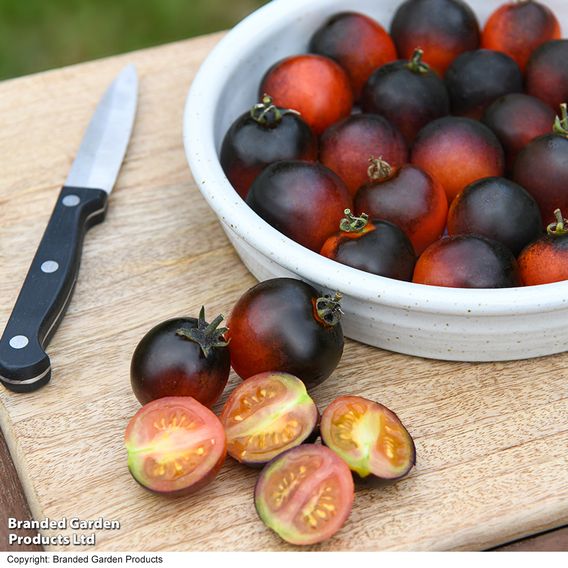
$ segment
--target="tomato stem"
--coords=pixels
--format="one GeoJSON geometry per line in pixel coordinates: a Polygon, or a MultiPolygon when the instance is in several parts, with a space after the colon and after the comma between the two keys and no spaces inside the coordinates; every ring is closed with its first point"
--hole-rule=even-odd
{"type": "Polygon", "coordinates": [[[290,109],[281,109],[274,105],[272,97],[268,94],[264,94],[260,103],[254,105],[250,111],[250,116],[259,124],[266,127],[276,127],[282,120],[283,116],[290,114],[300,115],[300,112],[290,109]]]}
{"type": "Polygon", "coordinates": [[[315,305],[318,318],[327,325],[334,326],[340,322],[343,312],[342,312],[340,303],[342,299],[342,293],[336,292],[334,296],[326,295],[317,299],[315,305]]]}
{"type": "Polygon", "coordinates": [[[430,66],[423,61],[424,51],[420,48],[416,48],[411,58],[406,66],[411,72],[419,74],[427,74],[430,70],[430,66]]]}
{"type": "Polygon", "coordinates": [[[390,178],[393,174],[393,168],[387,161],[383,160],[383,157],[376,158],[370,155],[369,161],[370,165],[367,171],[367,173],[371,181],[385,181],[390,178]]]}
{"type": "Polygon", "coordinates": [[[548,226],[547,230],[548,234],[552,236],[559,237],[564,236],[568,234],[568,220],[564,218],[560,209],[556,209],[554,213],[556,221],[548,226]]]}
{"type": "Polygon", "coordinates": [[[568,104],[564,103],[560,105],[561,111],[561,115],[556,117],[553,130],[555,134],[568,138],[568,104]]]}
{"type": "Polygon", "coordinates": [[[205,319],[205,309],[202,305],[199,315],[197,328],[181,328],[176,331],[176,334],[188,340],[198,343],[206,359],[212,353],[213,349],[218,348],[227,347],[229,342],[224,339],[224,334],[229,330],[226,328],[217,328],[225,317],[220,313],[211,323],[207,323],[205,319]]]}
{"type": "Polygon", "coordinates": [[[363,213],[358,217],[353,215],[350,209],[345,209],[344,213],[345,217],[341,220],[340,225],[340,231],[348,233],[360,233],[367,227],[369,218],[367,214],[363,213]]]}

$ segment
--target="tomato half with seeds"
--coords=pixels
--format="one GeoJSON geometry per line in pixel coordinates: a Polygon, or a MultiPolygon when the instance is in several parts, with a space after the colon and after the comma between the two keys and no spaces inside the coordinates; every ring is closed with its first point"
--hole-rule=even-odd
{"type": "Polygon", "coordinates": [[[142,407],[129,422],[125,435],[125,442],[128,453],[128,467],[135,480],[149,490],[163,494],[179,495],[192,493],[211,482],[221,467],[226,457],[226,438],[222,424],[212,411],[191,397],[165,397],[151,402],[142,407]]]}
{"type": "Polygon", "coordinates": [[[416,458],[415,446],[411,436],[396,414],[383,405],[358,396],[341,396],[333,401],[322,414],[321,434],[324,444],[331,449],[346,462],[350,469],[363,479],[373,476],[380,479],[389,480],[399,479],[407,474],[415,464],[416,458]]]}
{"type": "Polygon", "coordinates": [[[306,444],[287,451],[268,464],[260,474],[255,490],[255,506],[261,520],[284,540],[294,545],[309,545],[321,542],[330,538],[341,529],[350,514],[354,498],[354,485],[351,473],[345,462],[329,449],[320,445],[306,444]]]}
{"type": "Polygon", "coordinates": [[[220,417],[227,436],[228,453],[239,462],[254,466],[263,465],[285,451],[301,444],[310,438],[316,429],[319,418],[319,412],[314,402],[308,394],[304,383],[295,376],[285,373],[266,372],[250,378],[236,388],[227,401],[220,417]]]}

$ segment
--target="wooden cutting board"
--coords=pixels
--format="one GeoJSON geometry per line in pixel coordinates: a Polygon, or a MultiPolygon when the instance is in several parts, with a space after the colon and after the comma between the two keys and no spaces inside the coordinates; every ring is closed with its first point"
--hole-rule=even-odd
{"type": "MultiPolygon", "coordinates": [[[[135,483],[127,471],[123,435],[127,422],[140,406],[130,391],[129,366],[133,350],[144,333],[160,321],[177,315],[196,314],[203,303],[210,314],[228,313],[236,300],[254,281],[235,254],[191,178],[182,147],[182,113],[186,93],[201,61],[220,37],[216,35],[0,83],[0,325],[4,326],[91,114],[103,91],[125,63],[136,62],[141,78],[140,108],[131,146],[111,201],[107,221],[88,233],[78,286],[67,316],[52,343],[53,381],[44,389],[28,396],[0,390],[0,421],[35,517],[118,520],[121,529],[96,531],[97,550],[291,550],[263,525],[255,514],[252,493],[257,473],[228,460],[215,482],[194,496],[173,500],[151,495],[135,483]]],[[[418,464],[409,477],[385,489],[358,489],[352,515],[342,531],[318,550],[411,550],[482,549],[568,523],[568,355],[508,364],[462,364],[421,360],[348,342],[343,360],[334,375],[312,393],[322,408],[340,393],[354,393],[380,401],[399,414],[416,440],[418,464]]],[[[48,549],[70,550],[74,547],[53,546],[48,549]]]]}

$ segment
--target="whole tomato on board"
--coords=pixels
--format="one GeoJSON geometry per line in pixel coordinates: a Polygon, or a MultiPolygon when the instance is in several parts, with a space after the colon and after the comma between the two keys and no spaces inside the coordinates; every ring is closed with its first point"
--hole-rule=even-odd
{"type": "Polygon", "coordinates": [[[230,344],[231,362],[234,370],[241,378],[246,379],[264,372],[283,372],[291,374],[302,380],[309,389],[326,380],[336,368],[343,354],[344,340],[341,324],[340,296],[333,297],[322,295],[307,283],[289,278],[278,278],[259,283],[244,294],[235,305],[228,321],[230,344]]]}
{"type": "Polygon", "coordinates": [[[198,318],[175,318],[164,322],[151,329],[137,345],[132,358],[130,371],[132,390],[142,405],[159,398],[174,396],[191,396],[206,406],[212,406],[221,395],[228,380],[230,369],[230,357],[227,343],[223,337],[227,329],[218,327],[223,319],[221,315],[210,323],[205,320],[205,311],[202,307],[198,318]]]}

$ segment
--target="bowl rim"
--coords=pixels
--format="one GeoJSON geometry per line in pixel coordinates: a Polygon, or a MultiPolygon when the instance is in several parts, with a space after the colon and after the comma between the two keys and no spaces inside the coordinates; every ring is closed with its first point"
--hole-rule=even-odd
{"type": "MultiPolygon", "coordinates": [[[[225,85],[226,76],[243,60],[243,44],[252,37],[257,45],[273,35],[274,25],[281,26],[299,10],[306,10],[305,0],[273,0],[243,20],[222,38],[202,64],[195,77],[186,99],[183,118],[183,134],[185,154],[195,180],[202,194],[222,222],[241,239],[268,258],[290,271],[329,290],[337,290],[354,299],[410,311],[467,317],[542,314],[568,308],[568,281],[536,286],[499,289],[467,289],[438,287],[400,281],[366,273],[341,264],[320,255],[293,241],[273,228],[254,212],[238,195],[223,172],[217,152],[214,133],[215,117],[225,85]]],[[[329,0],[310,0],[310,10],[330,4],[329,0]]]]}

